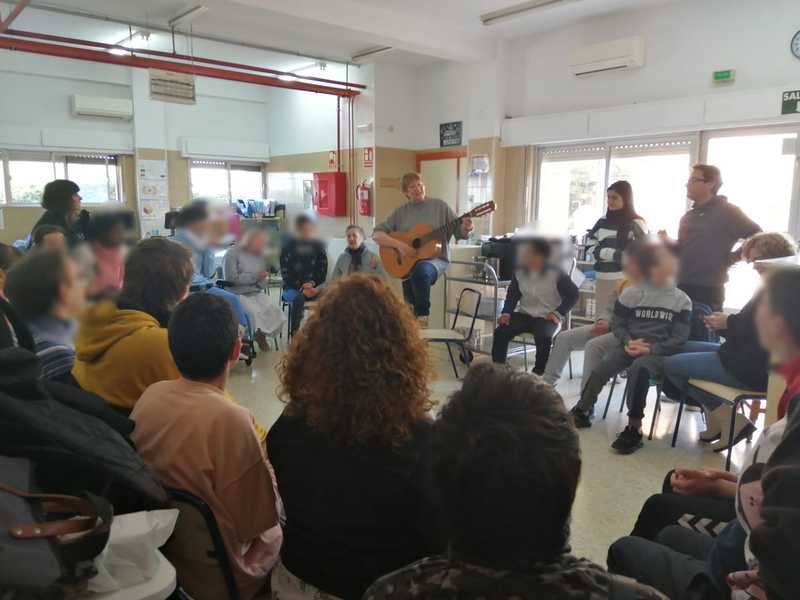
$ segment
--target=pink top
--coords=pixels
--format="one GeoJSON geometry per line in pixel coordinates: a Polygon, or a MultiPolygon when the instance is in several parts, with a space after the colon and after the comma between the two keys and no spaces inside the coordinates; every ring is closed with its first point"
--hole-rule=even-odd
{"type": "Polygon", "coordinates": [[[109,291],[118,291],[122,288],[124,272],[124,263],[125,259],[124,254],[123,247],[119,246],[115,247],[108,247],[96,242],[91,245],[96,265],[96,275],[91,285],[90,293],[99,293],[109,291]]]}
{"type": "Polygon", "coordinates": [[[199,382],[180,379],[155,383],[146,389],[130,415],[136,425],[131,437],[143,459],[152,467],[165,486],[189,492],[205,501],[213,511],[233,564],[236,578],[243,598],[251,598],[263,589],[267,575],[277,561],[282,540],[282,532],[277,524],[276,493],[270,465],[254,428],[252,415],[217,387],[199,382]]]}

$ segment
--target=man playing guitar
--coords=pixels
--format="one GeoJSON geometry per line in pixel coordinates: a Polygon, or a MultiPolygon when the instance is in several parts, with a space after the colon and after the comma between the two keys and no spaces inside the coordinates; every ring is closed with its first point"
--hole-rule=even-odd
{"type": "MultiPolygon", "coordinates": [[[[405,242],[392,238],[389,234],[396,231],[404,231],[423,223],[438,228],[457,220],[456,215],[446,202],[439,199],[427,198],[425,185],[419,173],[411,172],[404,175],[401,182],[401,187],[409,202],[395,209],[382,224],[375,227],[373,238],[378,245],[394,249],[404,256],[416,254],[416,250],[405,242]]],[[[413,307],[416,317],[426,325],[430,311],[430,289],[448,265],[448,248],[449,238],[454,235],[456,239],[466,239],[473,228],[471,218],[462,218],[455,229],[441,238],[441,253],[438,257],[417,262],[409,274],[403,280],[403,289],[405,300],[413,307]]]]}

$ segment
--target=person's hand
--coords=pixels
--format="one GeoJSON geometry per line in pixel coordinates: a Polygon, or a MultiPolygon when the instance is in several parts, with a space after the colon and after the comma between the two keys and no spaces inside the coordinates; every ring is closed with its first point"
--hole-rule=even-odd
{"type": "Polygon", "coordinates": [[[416,257],[416,250],[411,246],[407,244],[400,242],[397,249],[402,258],[416,257]]]}
{"type": "Polygon", "coordinates": [[[319,295],[320,291],[319,288],[313,287],[308,287],[303,290],[303,293],[306,298],[314,298],[319,295]]]}
{"type": "Polygon", "coordinates": [[[609,323],[603,319],[598,319],[593,325],[590,334],[594,337],[602,335],[609,332],[610,328],[609,323]]]}
{"type": "Polygon", "coordinates": [[[697,496],[716,496],[721,495],[721,482],[729,480],[728,475],[713,469],[676,469],[670,479],[670,483],[674,492],[686,495],[697,496]]]}
{"type": "Polygon", "coordinates": [[[546,320],[548,320],[557,325],[561,324],[561,317],[557,314],[555,312],[551,312],[546,316],[546,320]]]}
{"type": "Polygon", "coordinates": [[[633,357],[637,357],[645,355],[650,353],[650,344],[641,338],[639,339],[630,340],[625,347],[625,351],[629,356],[633,357]]]}
{"type": "Polygon", "coordinates": [[[727,326],[728,315],[724,313],[720,312],[715,312],[707,316],[706,316],[704,320],[706,325],[709,329],[717,331],[721,330],[725,330],[727,326]]]}
{"type": "Polygon", "coordinates": [[[657,232],[657,235],[659,239],[662,243],[666,243],[671,241],[671,240],[667,232],[667,231],[662,229],[657,232]]]}
{"type": "Polygon", "coordinates": [[[745,590],[749,595],[757,600],[767,600],[767,595],[763,588],[758,568],[745,571],[741,571],[730,573],[727,577],[727,582],[732,590],[745,590]]]}
{"type": "Polygon", "coordinates": [[[303,283],[300,288],[301,291],[304,291],[309,288],[313,288],[314,286],[313,282],[305,282],[307,283],[303,283]]]}
{"type": "Polygon", "coordinates": [[[466,217],[461,220],[461,237],[466,238],[472,231],[474,227],[471,218],[466,217]]]}
{"type": "Polygon", "coordinates": [[[265,279],[269,277],[269,272],[267,271],[260,271],[257,275],[258,279],[261,280],[265,279]]]}
{"type": "Polygon", "coordinates": [[[510,322],[511,318],[511,314],[505,313],[499,316],[498,320],[498,324],[502,326],[507,326],[510,322]]]}

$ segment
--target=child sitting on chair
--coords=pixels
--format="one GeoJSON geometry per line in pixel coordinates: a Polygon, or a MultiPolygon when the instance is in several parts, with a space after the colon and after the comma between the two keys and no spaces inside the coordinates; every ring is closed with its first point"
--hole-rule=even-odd
{"type": "Polygon", "coordinates": [[[615,303],[610,329],[619,342],[596,367],[586,383],[579,401],[572,411],[576,426],[582,428],[591,427],[594,406],[601,391],[608,380],[623,370],[628,369],[627,401],[629,422],[611,446],[621,454],[629,454],[642,447],[641,425],[651,376],[662,376],[664,357],[675,353],[688,340],[692,305],[688,296],[676,287],[677,260],[665,246],[657,244],[645,244],[635,249],[634,256],[643,275],[643,281],[626,289],[615,303]]]}
{"type": "Polygon", "coordinates": [[[281,271],[283,282],[282,299],[291,305],[291,316],[290,333],[294,334],[302,321],[305,302],[315,300],[321,292],[327,275],[328,267],[327,256],[324,244],[316,239],[316,224],[307,214],[300,214],[295,221],[295,237],[286,243],[282,250],[280,258],[281,271]]]}
{"type": "Polygon", "coordinates": [[[542,375],[550,353],[553,338],[560,324],[578,300],[579,292],[570,277],[559,268],[549,263],[551,244],[545,239],[532,239],[523,246],[519,259],[519,266],[511,282],[493,339],[492,356],[494,362],[502,363],[506,361],[509,343],[520,334],[528,333],[534,336],[536,351],[534,373],[542,375]]]}

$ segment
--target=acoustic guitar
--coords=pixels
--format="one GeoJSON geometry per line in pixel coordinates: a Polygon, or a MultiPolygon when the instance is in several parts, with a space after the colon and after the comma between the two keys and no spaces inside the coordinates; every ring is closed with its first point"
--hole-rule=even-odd
{"type": "Polygon", "coordinates": [[[443,246],[460,225],[462,219],[480,217],[489,214],[495,210],[496,206],[494,202],[487,202],[478,206],[454,220],[447,223],[440,227],[435,228],[429,224],[419,224],[403,232],[394,232],[387,234],[394,239],[404,242],[415,249],[415,253],[404,257],[397,249],[386,246],[380,246],[380,256],[384,267],[387,273],[396,278],[402,278],[406,277],[418,261],[439,257],[442,253],[443,246]]]}

